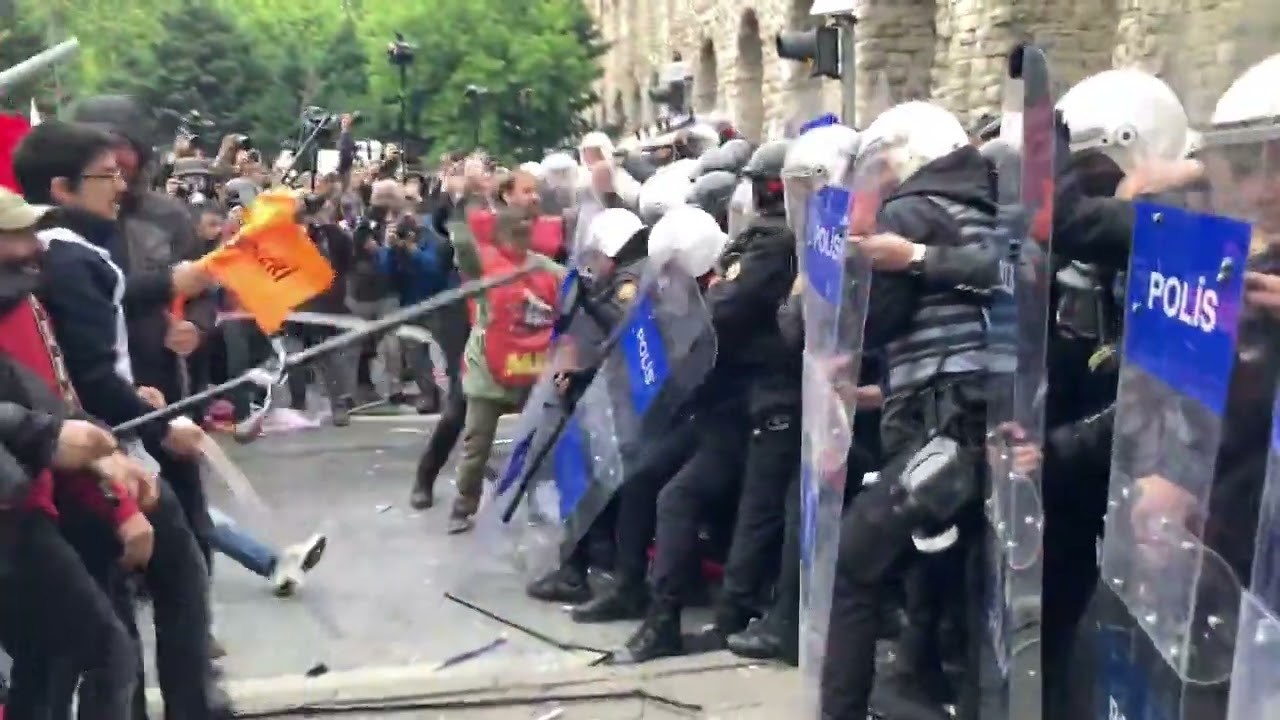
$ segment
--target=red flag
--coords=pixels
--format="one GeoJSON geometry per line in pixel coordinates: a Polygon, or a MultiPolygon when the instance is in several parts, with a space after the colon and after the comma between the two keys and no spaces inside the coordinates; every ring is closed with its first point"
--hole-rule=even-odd
{"type": "Polygon", "coordinates": [[[12,162],[14,152],[20,142],[31,129],[27,119],[20,115],[0,114],[0,185],[15,192],[22,193],[14,175],[12,162]]]}

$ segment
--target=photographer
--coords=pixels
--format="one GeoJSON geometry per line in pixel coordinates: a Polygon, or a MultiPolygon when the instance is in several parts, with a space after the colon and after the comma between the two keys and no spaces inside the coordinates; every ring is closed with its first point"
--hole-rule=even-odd
{"type": "MultiPolygon", "coordinates": [[[[379,251],[383,248],[388,224],[398,217],[404,202],[403,192],[394,180],[377,182],[377,191],[371,189],[368,208],[360,218],[353,231],[354,253],[348,288],[348,306],[355,315],[366,320],[376,320],[398,309],[399,305],[389,278],[379,267],[379,251]]],[[[376,346],[367,346],[361,355],[358,366],[358,405],[383,399],[392,400],[398,399],[402,363],[398,339],[392,334],[387,334],[378,340],[376,346]],[[376,356],[382,356],[385,387],[380,391],[374,388],[369,362],[376,356]]]]}
{"type": "MultiPolygon", "coordinates": [[[[337,225],[325,218],[325,198],[317,195],[309,195],[303,201],[303,219],[310,238],[334,270],[335,276],[329,288],[299,308],[304,311],[331,314],[347,314],[347,279],[354,260],[354,249],[351,237],[337,225]]],[[[350,424],[349,413],[352,407],[355,381],[355,357],[345,349],[325,356],[316,362],[315,366],[331,407],[333,425],[341,427],[350,424]]],[[[331,328],[312,324],[288,323],[285,328],[290,337],[303,348],[325,341],[335,333],[331,328]]],[[[306,410],[306,393],[311,373],[304,368],[301,372],[290,373],[289,380],[291,403],[294,409],[306,410]]]]}
{"type": "MultiPolygon", "coordinates": [[[[442,257],[441,243],[422,228],[414,215],[406,211],[392,228],[387,245],[378,249],[378,266],[389,279],[402,307],[421,302],[449,287],[450,275],[442,257]]],[[[406,351],[409,370],[420,391],[416,404],[417,411],[423,414],[434,412],[440,405],[439,392],[433,378],[433,365],[427,344],[409,341],[406,351]]],[[[433,333],[434,327],[424,319],[416,324],[433,333]]]]}

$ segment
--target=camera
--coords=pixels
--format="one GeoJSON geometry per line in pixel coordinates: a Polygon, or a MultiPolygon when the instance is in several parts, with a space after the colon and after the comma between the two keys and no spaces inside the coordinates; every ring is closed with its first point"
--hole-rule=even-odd
{"type": "MultiPolygon", "coordinates": [[[[341,120],[341,114],[331,112],[318,106],[309,106],[304,108],[301,115],[302,123],[307,130],[314,131],[328,131],[340,126],[341,120]]],[[[360,120],[361,115],[359,111],[349,113],[353,126],[360,120]]]]}
{"type": "Polygon", "coordinates": [[[302,197],[303,215],[310,216],[317,214],[323,209],[325,202],[325,196],[314,193],[309,193],[302,197]]]}
{"type": "Polygon", "coordinates": [[[464,95],[467,100],[475,102],[480,97],[488,94],[488,89],[474,84],[468,84],[464,90],[464,95]]]}
{"type": "Polygon", "coordinates": [[[402,33],[396,31],[395,36],[395,40],[388,44],[387,51],[388,62],[395,67],[405,68],[413,63],[415,59],[416,46],[406,41],[402,33]]]}

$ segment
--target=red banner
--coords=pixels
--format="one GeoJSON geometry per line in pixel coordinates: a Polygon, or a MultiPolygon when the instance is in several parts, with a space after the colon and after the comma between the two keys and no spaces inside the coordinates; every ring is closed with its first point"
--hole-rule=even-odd
{"type": "Polygon", "coordinates": [[[0,185],[15,192],[22,193],[13,172],[13,154],[20,142],[30,130],[30,126],[26,118],[20,115],[0,114],[0,185]]]}

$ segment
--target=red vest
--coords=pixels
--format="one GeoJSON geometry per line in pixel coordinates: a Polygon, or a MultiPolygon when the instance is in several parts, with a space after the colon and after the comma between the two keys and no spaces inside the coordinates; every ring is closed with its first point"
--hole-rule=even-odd
{"type": "MultiPolygon", "coordinates": [[[[545,368],[555,317],[560,286],[553,272],[536,271],[510,283],[487,290],[485,296],[489,315],[484,337],[485,359],[493,379],[505,387],[526,387],[536,382],[545,368]]],[[[484,277],[495,277],[516,271],[523,264],[493,243],[494,215],[487,212],[473,212],[467,217],[476,243],[484,277]]]]}
{"type": "Polygon", "coordinates": [[[563,218],[559,216],[541,216],[535,220],[531,232],[531,250],[549,258],[554,258],[558,256],[564,247],[564,227],[563,218]]]}
{"type": "MultiPolygon", "coordinates": [[[[44,309],[32,296],[25,302],[19,302],[8,312],[0,316],[0,354],[6,355],[20,368],[37,376],[68,407],[78,407],[79,402],[65,370],[44,309]]],[[[138,512],[137,504],[121,487],[113,483],[113,490],[119,501],[113,506],[107,501],[97,477],[89,473],[73,471],[59,471],[57,481],[70,499],[117,524],[138,512]]],[[[26,509],[41,511],[56,519],[57,511],[54,502],[54,475],[46,468],[35,478],[26,501],[26,509]]]]}
{"type": "MultiPolygon", "coordinates": [[[[0,317],[0,352],[9,357],[17,366],[36,375],[59,397],[64,397],[63,392],[59,389],[58,374],[54,366],[54,361],[36,315],[37,301],[32,299],[28,302],[19,302],[7,313],[0,317]]],[[[49,469],[44,469],[34,480],[27,498],[26,509],[42,511],[53,517],[58,517],[53,500],[53,479],[49,469]]]]}

